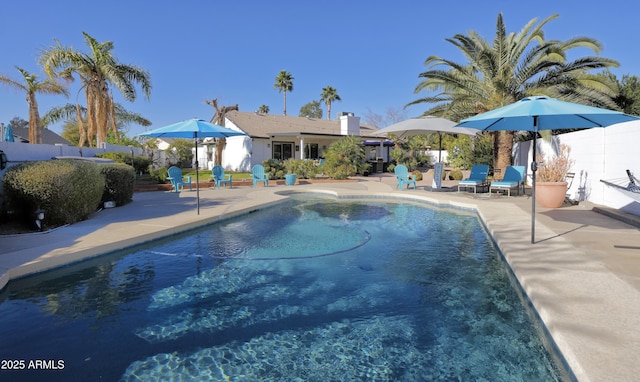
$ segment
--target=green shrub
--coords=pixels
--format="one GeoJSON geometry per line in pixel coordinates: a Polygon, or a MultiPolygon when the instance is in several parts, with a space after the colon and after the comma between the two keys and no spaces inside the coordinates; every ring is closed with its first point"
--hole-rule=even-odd
{"type": "Polygon", "coordinates": [[[134,169],[136,174],[147,173],[148,171],[149,166],[153,163],[150,161],[152,160],[147,157],[143,156],[135,156],[134,159],[134,169]]]}
{"type": "Polygon", "coordinates": [[[363,143],[357,138],[353,136],[346,136],[332,143],[324,153],[326,160],[323,169],[325,174],[335,179],[344,179],[357,174],[362,174],[369,169],[369,164],[365,162],[365,152],[363,143]]]}
{"type": "Polygon", "coordinates": [[[105,184],[104,191],[102,196],[101,203],[108,201],[115,201],[117,206],[120,206],[131,202],[133,196],[135,181],[135,173],[131,166],[120,163],[116,163],[112,164],[100,164],[100,173],[104,176],[105,184]]]}
{"type": "Polygon", "coordinates": [[[269,173],[269,179],[284,179],[286,174],[285,165],[283,161],[272,159],[267,159],[261,163],[265,169],[265,173],[269,173]]]}
{"type": "Polygon", "coordinates": [[[9,209],[18,216],[23,216],[27,222],[32,218],[36,210],[41,209],[46,210],[45,223],[50,226],[56,226],[68,224],[87,219],[98,207],[105,187],[105,183],[98,164],[90,162],[77,160],[54,160],[29,162],[9,168],[3,179],[3,183],[9,209]]]}
{"type": "Polygon", "coordinates": [[[145,173],[149,172],[149,167],[151,164],[151,160],[144,156],[133,156],[133,157],[129,154],[122,152],[107,152],[100,154],[96,154],[96,156],[101,158],[110,159],[118,163],[123,163],[131,166],[133,160],[133,167],[136,174],[141,173],[145,173]]]}
{"type": "Polygon", "coordinates": [[[415,170],[411,172],[411,174],[416,175],[416,181],[421,181],[423,179],[423,175],[421,171],[417,170],[415,170]]]}
{"type": "Polygon", "coordinates": [[[318,174],[320,170],[319,166],[316,165],[313,160],[298,160],[290,159],[284,162],[286,173],[296,174],[299,179],[313,179],[318,174]]]}
{"type": "Polygon", "coordinates": [[[449,172],[449,179],[452,180],[462,180],[463,176],[462,171],[458,169],[454,169],[449,172]]]}
{"type": "Polygon", "coordinates": [[[96,154],[96,157],[107,159],[110,159],[118,163],[127,163],[125,162],[128,158],[128,163],[131,164],[131,155],[127,156],[125,153],[121,152],[107,152],[103,153],[100,153],[96,154]]]}
{"type": "Polygon", "coordinates": [[[154,169],[153,165],[149,165],[148,168],[148,172],[151,178],[156,180],[160,183],[165,183],[168,177],[168,171],[167,167],[162,166],[155,169],[154,169]]]}

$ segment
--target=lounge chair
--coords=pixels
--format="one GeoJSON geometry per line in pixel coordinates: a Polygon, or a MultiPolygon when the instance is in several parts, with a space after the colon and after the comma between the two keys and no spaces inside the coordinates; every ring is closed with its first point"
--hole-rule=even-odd
{"type": "Polygon", "coordinates": [[[224,174],[224,168],[219,165],[215,165],[212,170],[212,176],[215,183],[216,188],[220,190],[220,185],[228,185],[232,189],[232,174],[224,174]]]}
{"type": "Polygon", "coordinates": [[[262,165],[258,164],[253,166],[252,170],[252,174],[253,186],[255,188],[257,183],[261,182],[265,184],[264,185],[266,188],[268,186],[269,174],[267,173],[265,174],[264,168],[262,165]]]}
{"type": "Polygon", "coordinates": [[[180,168],[173,166],[168,169],[168,177],[176,193],[180,192],[180,190],[183,190],[185,185],[189,186],[190,190],[193,190],[192,185],[191,176],[183,176],[180,168]]]}
{"type": "Polygon", "coordinates": [[[487,179],[489,169],[489,165],[481,164],[477,164],[472,166],[471,172],[468,178],[460,181],[458,185],[458,192],[460,192],[460,188],[473,188],[474,194],[477,192],[477,187],[484,187],[488,186],[487,179]]]}
{"type": "Polygon", "coordinates": [[[406,165],[398,165],[394,167],[394,172],[397,179],[397,186],[401,191],[406,183],[408,190],[409,185],[413,184],[414,190],[416,189],[416,174],[409,174],[406,165]]]}
{"type": "Polygon", "coordinates": [[[491,193],[494,189],[499,190],[507,190],[509,197],[510,195],[511,189],[516,188],[519,196],[521,188],[524,195],[525,170],[525,166],[507,166],[504,173],[502,180],[498,181],[493,181],[490,183],[489,192],[491,193]]]}

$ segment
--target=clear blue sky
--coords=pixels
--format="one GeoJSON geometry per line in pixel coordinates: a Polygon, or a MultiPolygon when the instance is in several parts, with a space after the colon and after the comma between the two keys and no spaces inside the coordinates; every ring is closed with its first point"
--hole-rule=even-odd
{"type": "MultiPolygon", "coordinates": [[[[620,61],[621,66],[613,73],[640,75],[640,53],[637,43],[640,4],[618,0],[602,1],[546,0],[521,2],[508,0],[468,1],[369,0],[353,1],[256,0],[216,1],[113,0],[104,2],[71,0],[49,1],[23,0],[3,3],[0,25],[0,73],[22,80],[14,65],[42,75],[36,61],[40,51],[52,45],[55,40],[87,53],[82,34],[83,30],[99,41],[111,40],[115,45],[113,53],[121,63],[140,66],[149,71],[153,87],[149,102],[141,96],[133,103],[119,101],[129,110],[140,114],[152,121],[154,128],[194,117],[210,120],[215,110],[204,101],[216,97],[222,105],[238,104],[241,111],[253,111],[263,104],[269,106],[271,114],[283,114],[283,95],[273,86],[279,70],[288,70],[294,76],[294,91],[287,94],[287,115],[297,115],[301,106],[319,98],[323,87],[334,86],[343,100],[332,106],[332,120],[338,111],[348,111],[362,117],[371,112],[384,115],[389,108],[400,110],[409,102],[422,96],[413,94],[428,55],[437,55],[459,62],[465,62],[457,49],[444,39],[473,30],[492,40],[498,14],[502,11],[508,31],[517,33],[531,18],[543,19],[556,13],[561,16],[544,27],[547,39],[566,39],[577,36],[588,36],[598,40],[605,46],[600,55],[620,61]]],[[[6,123],[15,116],[27,119],[27,104],[23,94],[0,85],[0,122],[6,123]]],[[[61,96],[37,95],[41,116],[52,107],[75,102],[79,87],[77,82],[72,85],[68,100],[61,96]]],[[[427,107],[414,105],[406,110],[408,117],[420,115],[427,107]]],[[[129,125],[129,136],[144,131],[139,125],[129,125]]],[[[51,129],[60,133],[61,123],[51,129]]],[[[84,96],[81,92],[79,101],[84,105],[84,96]]]]}

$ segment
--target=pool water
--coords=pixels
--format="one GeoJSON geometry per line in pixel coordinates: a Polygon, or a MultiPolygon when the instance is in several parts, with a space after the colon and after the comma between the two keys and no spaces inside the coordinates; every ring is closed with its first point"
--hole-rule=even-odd
{"type": "Polygon", "coordinates": [[[544,345],[539,328],[517,293],[501,259],[475,214],[403,203],[356,200],[298,199],[213,225],[184,236],[170,238],[133,251],[112,254],[64,268],[11,282],[0,294],[0,354],[2,359],[63,361],[63,369],[0,371],[0,380],[188,381],[193,380],[238,381],[565,381],[567,374],[544,345]]]}

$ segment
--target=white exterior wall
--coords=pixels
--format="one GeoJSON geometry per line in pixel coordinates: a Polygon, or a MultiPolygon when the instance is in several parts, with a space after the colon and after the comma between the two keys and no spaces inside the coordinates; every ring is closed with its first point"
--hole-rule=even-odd
{"type": "Polygon", "coordinates": [[[251,163],[253,156],[252,151],[256,149],[256,145],[252,143],[252,139],[247,136],[238,136],[236,137],[231,137],[226,139],[226,146],[223,152],[222,165],[226,170],[247,172],[251,170],[251,163]]]}
{"type": "MultiPolygon", "coordinates": [[[[620,192],[600,182],[601,179],[608,180],[622,178],[626,178],[626,169],[630,169],[638,178],[640,174],[640,157],[637,153],[637,148],[640,141],[640,121],[633,121],[602,128],[595,128],[554,136],[553,145],[566,144],[571,148],[571,158],[575,161],[572,171],[576,174],[568,194],[572,199],[589,202],[620,210],[640,216],[640,203],[620,192]]],[[[525,142],[515,146],[515,155],[520,149],[527,153],[525,161],[525,155],[516,155],[515,164],[527,166],[529,185],[531,181],[529,166],[532,160],[530,142],[525,142]]],[[[553,146],[539,138],[537,145],[539,149],[547,155],[553,155],[553,146]]]]}
{"type": "MultiPolygon", "coordinates": [[[[226,146],[223,152],[222,165],[226,170],[233,171],[241,171],[246,172],[250,171],[253,163],[260,163],[263,159],[258,162],[256,162],[257,158],[256,155],[261,156],[263,149],[255,141],[248,136],[238,136],[234,137],[226,138],[226,146]]],[[[237,131],[244,132],[237,125],[227,118],[225,118],[225,127],[237,131]]],[[[264,145],[266,149],[266,143],[264,145]]]]}

